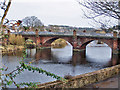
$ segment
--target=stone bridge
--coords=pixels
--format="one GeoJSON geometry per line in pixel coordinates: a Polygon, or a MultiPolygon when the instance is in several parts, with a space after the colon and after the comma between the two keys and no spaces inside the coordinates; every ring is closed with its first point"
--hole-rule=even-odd
{"type": "Polygon", "coordinates": [[[53,41],[59,38],[65,39],[67,41],[72,45],[74,49],[86,49],[86,45],[95,40],[97,40],[101,41],[105,43],[110,47],[111,47],[113,54],[117,54],[120,49],[120,38],[116,36],[118,35],[116,34],[113,35],[115,36],[89,36],[81,35],[77,35],[75,29],[72,34],[63,34],[65,35],[61,34],[53,34],[51,31],[51,34],[39,34],[41,33],[37,31],[31,34],[25,33],[18,33],[20,34],[26,39],[24,40],[31,39],[35,42],[38,47],[43,47],[50,46],[53,41]]]}

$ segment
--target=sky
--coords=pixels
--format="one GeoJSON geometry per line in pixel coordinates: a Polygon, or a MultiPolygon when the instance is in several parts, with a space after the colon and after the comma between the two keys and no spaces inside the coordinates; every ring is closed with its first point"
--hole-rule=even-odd
{"type": "Polygon", "coordinates": [[[13,1],[10,8],[8,13],[7,16],[8,19],[21,20],[26,17],[29,16],[34,16],[38,17],[45,25],[53,24],[51,25],[66,25],[78,27],[91,27],[90,22],[90,20],[86,19],[84,16],[80,6],[76,0],[13,0],[13,1]]]}
{"type": "MultiPolygon", "coordinates": [[[[12,3],[6,18],[8,18],[10,20],[21,20],[28,16],[35,16],[39,18],[37,19],[40,19],[44,25],[66,25],[76,27],[93,27],[93,25],[91,24],[93,21],[86,18],[83,13],[82,9],[86,9],[83,7],[81,7],[77,1],[78,0],[12,0],[12,3]]],[[[99,25],[96,25],[96,28],[99,28],[99,25]]]]}

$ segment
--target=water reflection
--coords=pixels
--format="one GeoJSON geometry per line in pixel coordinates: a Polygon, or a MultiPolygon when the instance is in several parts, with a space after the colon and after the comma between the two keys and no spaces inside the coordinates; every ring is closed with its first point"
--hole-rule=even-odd
{"type": "MultiPolygon", "coordinates": [[[[85,51],[77,52],[73,52],[71,46],[68,46],[63,49],[59,50],[55,49],[51,49],[37,50],[36,49],[32,50],[28,50],[26,51],[28,55],[27,54],[27,59],[23,60],[26,62],[24,63],[28,63],[32,60],[37,60],[31,64],[32,66],[39,67],[50,72],[58,75],[62,77],[63,77],[68,74],[73,76],[82,74],[98,70],[105,67],[115,65],[120,63],[120,59],[119,61],[120,56],[114,55],[113,57],[111,54],[112,51],[111,50],[109,47],[86,47],[86,53],[85,51]]],[[[46,76],[35,72],[35,73],[28,72],[26,69],[24,72],[19,75],[19,76],[15,78],[15,81],[19,82],[23,82],[23,81],[27,82],[31,81],[32,82],[39,82],[43,83],[51,81],[54,81],[55,79],[46,76]]],[[[15,55],[8,54],[4,55],[2,59],[2,63],[7,66],[9,67],[8,71],[3,73],[7,73],[13,70],[14,69],[19,65],[19,60],[20,62],[22,57],[21,57],[20,51],[19,54],[15,53],[13,54],[15,55]],[[20,54],[20,56],[18,55],[20,54]]]]}
{"type": "Polygon", "coordinates": [[[35,64],[39,64],[41,63],[45,64],[50,63],[54,63],[54,64],[58,63],[61,64],[59,63],[65,64],[63,63],[70,64],[73,66],[84,64],[83,65],[93,66],[93,68],[95,63],[95,66],[100,66],[101,64],[101,67],[113,65],[118,64],[118,59],[117,61],[118,57],[116,56],[112,57],[112,51],[110,47],[93,47],[93,46],[91,47],[87,46],[86,49],[86,53],[85,51],[77,52],[73,52],[72,50],[72,46],[66,46],[65,48],[59,49],[51,49],[37,50],[36,52],[36,49],[32,50],[29,50],[28,53],[28,58],[24,61],[27,63],[32,60],[37,60],[33,63],[35,64]]]}
{"type": "Polygon", "coordinates": [[[58,60],[58,62],[69,62],[72,58],[73,52],[73,48],[71,44],[67,42],[68,44],[66,47],[58,49],[51,48],[51,53],[53,58],[54,57],[53,59],[58,60]]]}
{"type": "Polygon", "coordinates": [[[112,52],[112,51],[110,47],[98,47],[100,48],[96,47],[86,47],[86,60],[90,62],[100,63],[101,64],[107,64],[110,60],[111,62],[112,52]]]}
{"type": "Polygon", "coordinates": [[[108,48],[108,45],[104,43],[100,44],[96,44],[99,42],[96,40],[90,43],[86,46],[86,59],[87,61],[99,64],[106,66],[108,66],[109,62],[111,61],[112,55],[112,50],[109,46],[108,48]]]}
{"type": "Polygon", "coordinates": [[[28,57],[34,57],[36,53],[36,49],[26,49],[26,54],[27,52],[28,57]]]}

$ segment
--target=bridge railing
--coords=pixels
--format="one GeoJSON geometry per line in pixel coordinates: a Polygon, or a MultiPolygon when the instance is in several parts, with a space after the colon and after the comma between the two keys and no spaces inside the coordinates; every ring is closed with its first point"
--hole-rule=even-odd
{"type": "MultiPolygon", "coordinates": [[[[90,33],[79,32],[81,33],[77,33],[77,36],[90,36],[103,37],[113,37],[113,34],[112,33],[108,33],[104,34],[92,32],[90,33]]],[[[67,33],[61,32],[50,32],[46,31],[42,31],[37,34],[42,35],[68,35],[72,36],[73,34],[73,32],[65,32],[67,33]]],[[[36,33],[32,31],[27,32],[21,31],[23,32],[17,32],[19,33],[15,32],[14,34],[18,34],[27,35],[35,35],[36,33]]]]}
{"type": "Polygon", "coordinates": [[[104,34],[92,32],[93,33],[77,33],[78,36],[100,36],[109,37],[113,37],[113,34],[109,33],[104,34]]]}

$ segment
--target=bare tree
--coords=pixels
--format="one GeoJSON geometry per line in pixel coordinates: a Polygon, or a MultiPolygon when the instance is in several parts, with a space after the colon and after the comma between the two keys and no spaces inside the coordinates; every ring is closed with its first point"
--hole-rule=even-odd
{"type": "MultiPolygon", "coordinates": [[[[4,31],[2,27],[3,27],[3,23],[6,16],[10,7],[11,3],[12,0],[4,0],[0,1],[0,7],[2,11],[3,9],[3,16],[1,13],[0,16],[1,14],[0,18],[1,16],[0,27],[0,35],[4,36],[4,31]]],[[[9,22],[8,18],[7,20],[6,18],[6,22],[9,22]]]]}
{"type": "Polygon", "coordinates": [[[2,2],[0,2],[0,7],[3,11],[4,9],[4,13],[1,20],[1,25],[2,25],[5,18],[7,14],[10,7],[11,3],[12,0],[7,0],[9,1],[5,0],[2,2]]]}
{"type": "MultiPolygon", "coordinates": [[[[79,2],[78,0],[79,4],[87,8],[89,11],[86,12],[85,10],[84,13],[87,18],[95,20],[95,22],[100,22],[98,23],[105,24],[102,22],[97,20],[96,18],[103,16],[103,17],[108,17],[112,20],[113,19],[120,20],[120,1],[118,0],[79,0],[79,2]]],[[[102,18],[104,19],[106,18],[102,18]]],[[[110,20],[109,21],[110,23],[110,20]]]]}
{"type": "Polygon", "coordinates": [[[26,25],[28,27],[36,27],[43,26],[43,24],[38,18],[34,16],[29,16],[31,17],[26,17],[21,21],[23,21],[23,25],[26,25]]]}
{"type": "MultiPolygon", "coordinates": [[[[3,36],[4,36],[3,23],[6,16],[10,7],[11,3],[12,0],[1,0],[0,3],[0,9],[3,10],[3,16],[1,12],[0,14],[0,19],[1,17],[0,26],[0,36],[1,36],[2,36],[2,40],[4,40],[3,36]]],[[[7,20],[6,18],[7,22],[9,22],[8,18],[7,20]]],[[[1,41],[1,37],[0,38],[0,42],[1,41]]]]}

